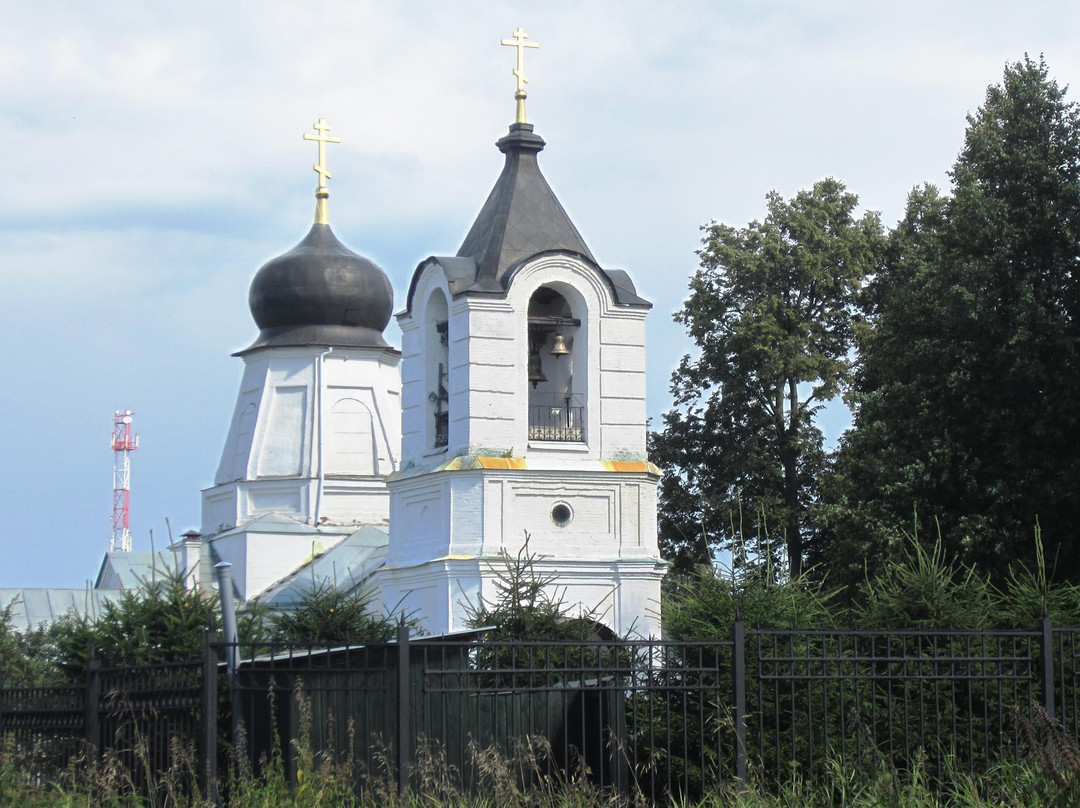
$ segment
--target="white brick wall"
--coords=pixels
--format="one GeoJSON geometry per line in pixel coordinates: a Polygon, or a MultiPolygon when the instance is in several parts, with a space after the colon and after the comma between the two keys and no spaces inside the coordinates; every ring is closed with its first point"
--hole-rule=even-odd
{"type": "MultiPolygon", "coordinates": [[[[433,289],[448,289],[437,264],[421,268],[411,315],[398,315],[403,327],[403,474],[389,483],[391,502],[390,553],[380,579],[386,609],[400,601],[421,616],[430,632],[464,629],[467,602],[494,595],[498,552],[517,553],[528,531],[531,547],[558,576],[557,587],[582,608],[603,610],[606,623],[620,633],[659,634],[659,587],[664,571],[656,545],[656,476],[646,471],[615,471],[602,460],[645,459],[645,310],[616,306],[606,281],[591,264],[552,254],[527,263],[515,272],[505,299],[480,295],[460,297],[449,304],[450,436],[445,454],[420,439],[433,410],[421,380],[432,379],[424,334],[435,326],[425,318],[424,304],[433,289]],[[530,298],[542,285],[556,289],[582,324],[573,331],[573,390],[585,399],[586,443],[533,442],[528,440],[528,310],[530,298]],[[489,468],[438,471],[439,464],[461,455],[507,451],[525,461],[525,469],[489,468]],[[559,527],[550,513],[557,502],[574,510],[570,524],[559,527]]],[[[558,372],[557,360],[548,356],[546,368],[558,372]]]]}

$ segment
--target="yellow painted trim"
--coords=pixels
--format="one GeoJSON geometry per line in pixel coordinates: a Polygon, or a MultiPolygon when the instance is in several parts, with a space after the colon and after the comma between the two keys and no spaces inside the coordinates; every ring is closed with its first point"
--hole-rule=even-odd
{"type": "Polygon", "coordinates": [[[473,462],[473,457],[466,455],[464,456],[458,456],[451,459],[440,465],[436,470],[439,471],[454,471],[474,469],[479,468],[473,462]]]}
{"type": "MultiPolygon", "coordinates": [[[[526,458],[520,457],[499,457],[468,455],[461,455],[450,459],[425,472],[408,470],[396,472],[387,479],[392,480],[403,479],[418,473],[450,472],[484,470],[529,470],[526,458]]],[[[601,469],[606,472],[647,474],[659,477],[663,474],[656,465],[647,461],[622,461],[608,460],[599,462],[601,469]]],[[[588,461],[586,465],[592,467],[580,469],[571,467],[566,471],[597,471],[594,461],[588,461]]],[[[553,472],[555,469],[543,468],[535,471],[553,472]]]]}
{"type": "Polygon", "coordinates": [[[660,470],[655,464],[645,461],[602,461],[605,470],[613,472],[630,473],[648,473],[660,475],[660,470]]]}
{"type": "Polygon", "coordinates": [[[486,469],[517,470],[527,469],[526,460],[522,458],[478,457],[477,459],[482,467],[486,469]]]}

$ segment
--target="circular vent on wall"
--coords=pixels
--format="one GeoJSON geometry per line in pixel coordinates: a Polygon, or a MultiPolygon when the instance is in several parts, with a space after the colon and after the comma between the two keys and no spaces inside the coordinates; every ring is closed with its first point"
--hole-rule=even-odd
{"type": "Polygon", "coordinates": [[[554,524],[559,527],[565,527],[573,520],[573,511],[570,505],[564,502],[558,502],[552,508],[550,514],[551,519],[554,524]]]}

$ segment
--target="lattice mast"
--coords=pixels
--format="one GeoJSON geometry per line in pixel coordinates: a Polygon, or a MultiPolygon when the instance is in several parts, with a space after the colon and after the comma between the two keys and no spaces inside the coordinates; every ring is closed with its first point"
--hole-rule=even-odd
{"type": "Polygon", "coordinates": [[[114,453],[113,486],[112,534],[110,542],[110,551],[120,550],[126,552],[132,551],[129,519],[130,515],[130,453],[138,449],[138,436],[132,432],[132,411],[115,411],[114,416],[114,424],[111,442],[111,447],[114,453]]]}

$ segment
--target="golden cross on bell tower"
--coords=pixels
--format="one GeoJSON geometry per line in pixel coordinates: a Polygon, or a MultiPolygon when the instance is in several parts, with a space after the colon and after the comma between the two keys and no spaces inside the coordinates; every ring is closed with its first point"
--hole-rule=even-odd
{"type": "Polygon", "coordinates": [[[515,94],[516,104],[516,123],[522,124],[527,123],[525,112],[525,104],[526,94],[525,85],[528,81],[524,73],[524,48],[539,48],[540,44],[536,42],[525,41],[529,35],[519,26],[512,34],[514,39],[510,40],[506,39],[501,40],[501,45],[515,47],[517,51],[517,59],[516,66],[512,73],[517,79],[517,86],[515,94]]]}
{"type": "Polygon", "coordinates": [[[313,126],[318,134],[305,133],[302,137],[306,140],[318,142],[318,161],[312,168],[319,176],[319,182],[316,192],[317,203],[315,219],[315,224],[329,224],[327,199],[329,195],[326,180],[332,176],[326,167],[325,144],[330,143],[341,143],[340,138],[325,135],[330,129],[324,118],[320,118],[313,126]]]}

